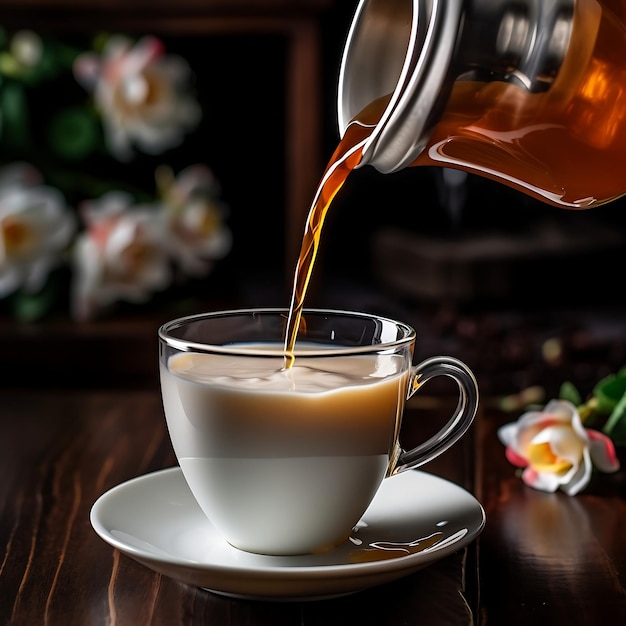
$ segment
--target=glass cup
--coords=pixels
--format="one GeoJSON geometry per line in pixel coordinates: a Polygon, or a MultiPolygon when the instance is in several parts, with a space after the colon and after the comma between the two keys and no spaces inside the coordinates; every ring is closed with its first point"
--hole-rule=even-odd
{"type": "Polygon", "coordinates": [[[383,480],[432,460],[460,439],[472,423],[478,407],[478,390],[475,378],[467,366],[453,357],[439,356],[412,365],[416,332],[404,323],[365,313],[312,309],[304,310],[292,362],[285,356],[284,341],[288,310],[278,309],[251,309],[208,313],[172,320],[159,329],[161,389],[166,420],[175,454],[191,492],[216,530],[233,546],[251,552],[275,555],[309,554],[329,550],[346,540],[371,502],[383,480]],[[456,380],[459,390],[458,404],[447,424],[428,440],[407,452],[401,448],[399,437],[405,401],[433,377],[444,375],[456,380]]]}

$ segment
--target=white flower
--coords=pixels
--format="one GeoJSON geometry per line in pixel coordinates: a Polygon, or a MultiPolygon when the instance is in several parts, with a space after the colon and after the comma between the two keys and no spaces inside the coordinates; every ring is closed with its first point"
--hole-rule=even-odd
{"type": "Polygon", "coordinates": [[[112,154],[120,160],[128,160],[133,154],[133,144],[148,154],[160,154],[165,150],[179,145],[185,132],[192,130],[199,123],[201,112],[198,102],[189,94],[190,68],[185,60],[178,56],[165,54],[162,42],[154,37],[144,37],[134,44],[129,38],[115,35],[108,40],[101,56],[91,52],[80,55],[74,65],[74,73],[78,81],[93,94],[95,104],[102,115],[106,139],[112,154]]]}
{"type": "Polygon", "coordinates": [[[574,495],[586,487],[590,480],[594,465],[603,472],[615,472],[620,467],[612,441],[605,435],[597,431],[584,428],[577,409],[572,403],[562,400],[551,400],[542,411],[530,411],[522,415],[517,422],[502,426],[498,431],[499,440],[506,446],[506,456],[511,463],[519,467],[525,468],[521,478],[525,483],[539,490],[553,492],[560,488],[569,495],[574,495]]]}
{"type": "Polygon", "coordinates": [[[194,165],[185,169],[174,178],[170,169],[163,167],[157,171],[157,180],[163,200],[166,241],[168,252],[186,273],[193,275],[204,275],[212,268],[214,261],[222,258],[230,251],[232,244],[232,235],[224,220],[226,208],[219,200],[219,185],[209,168],[202,165],[194,165]]]}
{"type": "Polygon", "coordinates": [[[21,67],[28,69],[36,67],[41,61],[43,54],[43,43],[38,34],[30,30],[20,30],[14,34],[11,40],[10,49],[14,58],[21,67]]]}
{"type": "Polygon", "coordinates": [[[59,190],[42,185],[38,172],[26,164],[16,164],[0,172],[0,297],[4,297],[21,288],[30,293],[40,290],[44,285],[51,270],[62,263],[62,256],[75,231],[75,220],[59,190]]]}
{"type": "Polygon", "coordinates": [[[93,318],[104,308],[118,301],[141,303],[149,300],[154,291],[163,289],[170,284],[171,276],[169,261],[165,249],[161,222],[158,217],[158,207],[133,205],[130,196],[121,192],[109,192],[98,200],[89,202],[81,207],[87,230],[76,241],[74,262],[75,270],[72,307],[74,316],[82,320],[93,318]]]}

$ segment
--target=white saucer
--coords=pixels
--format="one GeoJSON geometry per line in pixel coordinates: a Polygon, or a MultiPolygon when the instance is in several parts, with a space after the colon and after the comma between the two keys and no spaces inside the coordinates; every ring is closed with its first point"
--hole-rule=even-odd
{"type": "Polygon", "coordinates": [[[384,480],[372,504],[347,541],[332,552],[316,555],[275,557],[244,552],[230,546],[217,533],[194,500],[178,466],[136,478],[112,488],[96,501],[91,510],[91,524],[101,538],[133,559],[166,576],[222,594],[240,597],[270,600],[318,599],[355,592],[408,575],[462,548],[478,536],[485,524],[484,510],[475,498],[459,486],[425,472],[408,471],[384,480]]]}

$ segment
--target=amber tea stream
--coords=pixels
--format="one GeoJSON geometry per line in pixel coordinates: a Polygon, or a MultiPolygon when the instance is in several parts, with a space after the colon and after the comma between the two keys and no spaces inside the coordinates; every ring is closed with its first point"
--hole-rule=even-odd
{"type": "Polygon", "coordinates": [[[361,161],[363,146],[382,115],[387,98],[380,101],[375,101],[351,122],[328,164],[317,190],[308,216],[298,261],[296,267],[290,308],[285,337],[286,369],[290,368],[293,362],[293,351],[297,336],[306,294],[316,258],[325,217],[333,199],[340,190],[350,173],[361,161]]]}

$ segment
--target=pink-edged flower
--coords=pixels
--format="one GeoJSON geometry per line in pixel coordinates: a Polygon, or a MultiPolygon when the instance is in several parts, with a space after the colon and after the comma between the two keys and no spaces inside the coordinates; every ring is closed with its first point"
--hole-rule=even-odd
{"type": "Polygon", "coordinates": [[[504,425],[498,431],[498,437],[506,447],[506,457],[514,465],[524,469],[522,479],[528,485],[542,491],[554,492],[559,488],[569,495],[575,495],[586,487],[590,480],[593,467],[605,472],[613,472],[619,470],[619,463],[612,441],[602,433],[591,429],[585,429],[575,406],[570,402],[562,400],[551,400],[542,411],[530,411],[523,414],[516,422],[504,425]]]}
{"type": "Polygon", "coordinates": [[[96,317],[100,310],[118,301],[140,303],[148,301],[153,293],[168,286],[171,280],[170,264],[165,250],[162,223],[157,217],[158,207],[133,205],[131,197],[121,192],[109,192],[97,200],[84,203],[81,209],[86,228],[76,241],[74,260],[75,271],[73,287],[73,314],[78,319],[84,320],[96,317]]]}
{"type": "Polygon", "coordinates": [[[51,270],[63,263],[63,256],[74,234],[76,226],[75,219],[62,194],[56,189],[43,185],[38,171],[26,164],[17,163],[5,168],[0,174],[0,298],[20,289],[33,294],[43,287],[51,270]]]}
{"type": "Polygon", "coordinates": [[[163,214],[167,249],[169,254],[185,273],[192,275],[203,275],[210,271],[215,261],[221,259],[230,251],[232,244],[232,234],[225,222],[227,208],[219,199],[220,187],[211,170],[206,166],[199,164],[186,168],[175,177],[169,168],[161,167],[157,172],[157,181],[163,204],[163,214]]]}
{"type": "Polygon", "coordinates": [[[74,76],[93,95],[95,105],[101,114],[107,142],[112,153],[119,160],[127,160],[133,155],[133,145],[149,154],[159,154],[168,149],[179,145],[185,133],[195,128],[201,117],[200,107],[189,91],[190,69],[186,61],[179,56],[165,53],[163,43],[155,37],[145,36],[135,43],[123,36],[117,35],[108,39],[101,55],[91,52],[80,55],[74,63],[74,76]]]}

